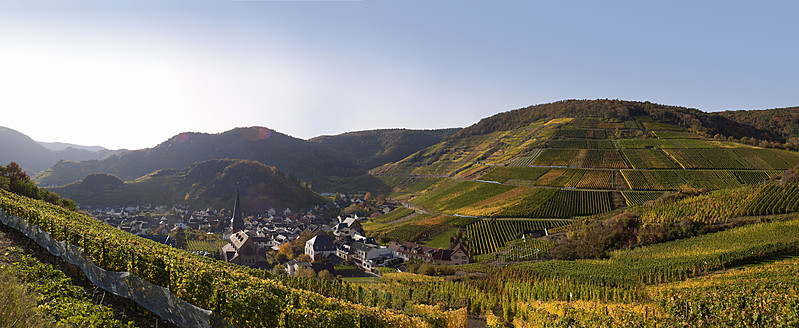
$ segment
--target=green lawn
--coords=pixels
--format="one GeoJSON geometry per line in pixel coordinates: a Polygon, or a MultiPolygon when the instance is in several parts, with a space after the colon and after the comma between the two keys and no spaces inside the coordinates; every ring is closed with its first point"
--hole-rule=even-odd
{"type": "Polygon", "coordinates": [[[453,238],[459,229],[452,227],[440,232],[434,236],[429,240],[420,242],[421,244],[426,246],[438,248],[444,248],[444,249],[448,248],[451,236],[453,238]]]}

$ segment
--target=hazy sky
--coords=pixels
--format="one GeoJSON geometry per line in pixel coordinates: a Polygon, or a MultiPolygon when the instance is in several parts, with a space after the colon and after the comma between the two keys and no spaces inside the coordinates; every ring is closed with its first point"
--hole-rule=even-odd
{"type": "Polygon", "coordinates": [[[264,126],[300,138],[358,130],[395,127],[432,128],[467,126],[498,112],[557,100],[603,98],[651,101],[706,110],[775,108],[799,105],[799,22],[797,1],[409,1],[123,1],[0,1],[0,124],[24,133],[37,140],[133,149],[153,146],[182,131],[218,133],[239,126],[264,126]]]}

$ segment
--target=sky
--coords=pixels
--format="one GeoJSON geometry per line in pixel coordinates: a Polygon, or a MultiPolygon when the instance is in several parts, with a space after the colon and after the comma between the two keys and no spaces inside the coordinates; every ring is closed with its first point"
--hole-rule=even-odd
{"type": "Polygon", "coordinates": [[[799,31],[799,1],[435,1],[423,0],[381,1],[268,1],[84,0],[76,1],[0,0],[0,124],[42,141],[132,149],[152,147],[182,132],[220,133],[237,127],[262,126],[299,138],[381,128],[431,129],[467,126],[499,112],[566,99],[614,99],[637,100],[709,110],[780,108],[799,105],[799,43],[795,42],[799,31]]]}

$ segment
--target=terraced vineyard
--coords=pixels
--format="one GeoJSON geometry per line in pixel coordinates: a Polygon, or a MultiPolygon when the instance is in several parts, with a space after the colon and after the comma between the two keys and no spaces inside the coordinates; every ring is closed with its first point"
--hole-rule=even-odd
{"type": "MultiPolygon", "coordinates": [[[[536,231],[543,232],[545,229],[564,226],[572,223],[567,220],[510,220],[484,219],[467,226],[467,233],[471,247],[470,251],[471,255],[477,255],[493,253],[506,246],[512,241],[521,239],[524,234],[529,235],[536,231]]],[[[524,254],[520,248],[516,253],[520,256],[524,254]]]]}
{"type": "Polygon", "coordinates": [[[553,218],[567,218],[577,216],[583,216],[607,212],[612,209],[610,192],[598,191],[564,190],[558,190],[554,195],[538,208],[530,217],[553,218]]]}
{"type": "MultiPolygon", "coordinates": [[[[735,173],[740,171],[720,170],[622,170],[622,175],[630,188],[636,190],[677,190],[687,187],[699,189],[705,188],[710,190],[728,188],[734,188],[742,185],[735,173]]],[[[763,171],[761,177],[766,177],[769,175],[763,171]]],[[[759,181],[755,180],[757,183],[765,181],[765,179],[759,181]]]]}
{"type": "Polygon", "coordinates": [[[551,140],[547,142],[548,148],[564,148],[587,149],[614,149],[615,147],[612,140],[602,140],[580,139],[570,139],[568,140],[551,140]]]}
{"type": "Polygon", "coordinates": [[[676,169],[681,167],[676,163],[665,153],[659,149],[624,149],[622,152],[627,160],[634,169],[676,169]]]}
{"type": "Polygon", "coordinates": [[[685,148],[681,149],[663,149],[668,154],[684,168],[725,169],[745,169],[768,170],[785,170],[790,168],[799,164],[799,155],[793,152],[770,149],[753,149],[749,148],[729,149],[696,149],[685,148]]]}

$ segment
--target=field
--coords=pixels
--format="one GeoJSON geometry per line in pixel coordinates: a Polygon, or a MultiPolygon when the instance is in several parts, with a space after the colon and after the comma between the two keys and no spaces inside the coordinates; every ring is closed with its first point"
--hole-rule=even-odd
{"type": "Polygon", "coordinates": [[[474,216],[493,217],[501,217],[524,218],[535,217],[535,212],[540,205],[550,198],[556,193],[556,189],[546,188],[540,188],[519,187],[507,192],[460,209],[458,214],[474,216]]]}

